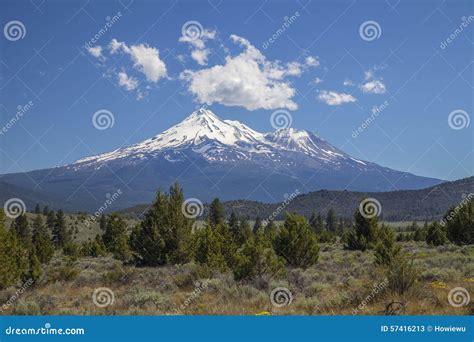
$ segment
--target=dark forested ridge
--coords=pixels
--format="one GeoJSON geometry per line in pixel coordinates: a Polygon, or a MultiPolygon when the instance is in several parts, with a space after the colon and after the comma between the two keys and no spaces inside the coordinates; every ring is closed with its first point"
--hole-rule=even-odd
{"type": "MultiPolygon", "coordinates": [[[[258,215],[261,219],[268,217],[280,207],[282,212],[294,212],[308,217],[315,211],[325,215],[329,209],[333,208],[340,217],[351,218],[358,207],[361,200],[366,197],[376,198],[382,206],[381,218],[388,221],[415,220],[433,220],[440,219],[445,212],[452,206],[456,206],[470,193],[474,192],[474,176],[455,181],[446,182],[436,186],[419,190],[408,190],[384,192],[363,192],[322,190],[299,195],[287,203],[264,203],[255,201],[239,200],[223,202],[227,216],[233,211],[240,217],[248,217],[254,220],[258,215]]],[[[122,210],[121,213],[134,217],[140,216],[147,209],[148,205],[140,205],[131,208],[122,210]]],[[[283,220],[283,213],[275,218],[283,220]]]]}

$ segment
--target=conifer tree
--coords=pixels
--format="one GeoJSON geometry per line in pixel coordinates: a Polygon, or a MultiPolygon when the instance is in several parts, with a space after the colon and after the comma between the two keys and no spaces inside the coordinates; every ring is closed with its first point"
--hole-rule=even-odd
{"type": "Polygon", "coordinates": [[[23,245],[27,247],[29,247],[31,243],[31,233],[29,223],[26,214],[22,214],[16,218],[15,219],[12,224],[12,230],[17,233],[18,238],[23,245]]]}
{"type": "Polygon", "coordinates": [[[229,228],[233,236],[235,241],[238,241],[240,233],[239,220],[237,216],[234,211],[232,211],[228,221],[229,228]]]}
{"type": "MultiPolygon", "coordinates": [[[[167,224],[171,233],[171,240],[167,241],[169,245],[169,252],[168,261],[174,264],[182,264],[191,261],[193,252],[192,249],[192,234],[193,226],[195,221],[184,215],[182,208],[184,201],[184,195],[182,189],[176,181],[169,189],[169,202],[167,212],[168,220],[167,224]]],[[[224,215],[221,220],[219,217],[219,223],[225,223],[224,215]]]]}
{"type": "Polygon", "coordinates": [[[49,208],[47,205],[43,207],[43,211],[42,212],[44,216],[48,216],[49,212],[49,208]]]}
{"type": "Polygon", "coordinates": [[[429,225],[427,233],[426,241],[429,245],[436,246],[444,245],[448,240],[447,237],[447,233],[445,227],[438,223],[439,222],[435,222],[430,225],[429,225]]]}
{"type": "Polygon", "coordinates": [[[35,207],[34,213],[37,214],[37,215],[41,213],[40,205],[37,203],[35,207]]]}
{"type": "Polygon", "coordinates": [[[426,239],[426,232],[428,231],[423,228],[418,227],[415,232],[413,237],[414,241],[425,241],[426,239]]]}
{"type": "Polygon", "coordinates": [[[239,239],[238,237],[237,242],[240,246],[252,236],[252,230],[250,225],[248,219],[241,218],[239,225],[239,239]]]}
{"type": "MultiPolygon", "coordinates": [[[[63,247],[68,241],[68,237],[65,218],[64,214],[62,210],[59,210],[56,215],[52,231],[52,240],[56,246],[61,247],[63,247]]],[[[49,220],[49,215],[48,218],[49,220]]]]}
{"type": "Polygon", "coordinates": [[[338,235],[339,234],[342,235],[345,229],[345,223],[343,219],[341,218],[340,218],[338,223],[336,231],[338,235]]]}
{"type": "Polygon", "coordinates": [[[50,231],[53,231],[56,221],[56,215],[54,211],[52,210],[50,211],[48,211],[47,215],[46,224],[50,231]]]}
{"type": "Polygon", "coordinates": [[[410,227],[410,231],[413,232],[415,232],[418,228],[419,230],[419,227],[416,221],[413,221],[410,227]]]}
{"type": "Polygon", "coordinates": [[[3,289],[16,283],[21,276],[27,269],[28,265],[27,252],[21,244],[15,232],[6,229],[5,224],[5,218],[3,210],[0,209],[0,289],[3,289]]]}
{"type": "Polygon", "coordinates": [[[212,228],[224,222],[225,220],[225,214],[224,209],[219,199],[215,198],[211,203],[209,207],[209,209],[208,220],[212,228]]]}
{"type": "Polygon", "coordinates": [[[277,228],[273,220],[269,220],[264,228],[264,231],[265,235],[269,241],[273,244],[277,234],[277,228]]]}
{"type": "Polygon", "coordinates": [[[355,221],[354,226],[349,232],[347,236],[347,241],[346,248],[352,250],[359,250],[364,251],[367,249],[372,249],[375,245],[377,241],[377,227],[378,223],[377,216],[371,217],[364,217],[358,209],[354,216],[355,221]]]}
{"type": "Polygon", "coordinates": [[[317,217],[315,212],[312,212],[311,217],[310,215],[309,222],[310,226],[316,234],[316,221],[317,217]]]}
{"type": "Polygon", "coordinates": [[[104,244],[101,236],[97,234],[94,240],[89,240],[83,243],[81,251],[81,254],[85,256],[96,257],[105,256],[106,254],[106,248],[104,244]]]}
{"type": "Polygon", "coordinates": [[[166,225],[167,196],[163,192],[158,192],[150,208],[146,213],[140,224],[134,228],[130,237],[130,244],[134,253],[135,260],[137,264],[142,265],[154,266],[163,265],[167,262],[167,258],[166,241],[169,236],[166,225]]]}
{"type": "Polygon", "coordinates": [[[257,215],[253,228],[253,233],[256,234],[260,229],[261,231],[263,227],[262,225],[262,221],[258,215],[257,215]]]}
{"type": "Polygon", "coordinates": [[[154,201],[141,223],[134,229],[130,237],[130,243],[137,264],[154,266],[163,265],[167,263],[184,263],[188,262],[192,259],[193,249],[192,229],[195,221],[185,216],[182,209],[184,201],[184,196],[181,189],[176,182],[170,189],[169,194],[158,192],[154,201]]]}
{"type": "Polygon", "coordinates": [[[336,232],[337,227],[336,224],[336,220],[337,220],[334,209],[332,208],[327,212],[326,221],[326,227],[325,227],[328,232],[336,232]]]}
{"type": "Polygon", "coordinates": [[[126,223],[119,215],[114,213],[108,218],[105,232],[102,238],[105,246],[108,252],[111,252],[114,256],[116,258],[123,261],[130,259],[131,253],[129,245],[128,238],[126,231],[126,223]]]}
{"type": "Polygon", "coordinates": [[[383,224],[382,225],[378,233],[378,240],[376,244],[374,252],[375,256],[375,264],[377,265],[386,266],[390,265],[393,260],[400,254],[401,250],[400,245],[396,243],[395,239],[395,235],[393,229],[383,224]]]}
{"type": "Polygon", "coordinates": [[[215,229],[211,227],[210,223],[208,222],[205,227],[198,230],[196,234],[196,243],[195,260],[201,267],[202,275],[209,275],[216,271],[219,272],[225,272],[228,267],[223,252],[222,240],[220,239],[219,234],[215,229]]]}
{"type": "Polygon", "coordinates": [[[221,253],[224,257],[226,264],[229,268],[234,264],[235,258],[235,254],[238,248],[236,240],[233,235],[229,227],[226,223],[221,223],[214,228],[216,235],[220,242],[221,253]]]}
{"type": "Polygon", "coordinates": [[[29,263],[28,278],[29,278],[35,282],[41,277],[42,271],[41,264],[39,259],[37,256],[35,248],[33,247],[29,254],[29,263]]]}
{"type": "Polygon", "coordinates": [[[37,215],[34,220],[32,225],[33,235],[32,237],[33,245],[35,249],[35,253],[41,263],[48,263],[51,259],[54,253],[54,247],[52,243],[48,232],[45,226],[41,215],[37,215]]]}
{"type": "Polygon", "coordinates": [[[317,216],[314,212],[310,218],[310,225],[313,230],[316,234],[320,234],[324,229],[324,222],[322,217],[319,213],[317,216]]]}
{"type": "Polygon", "coordinates": [[[470,244],[474,243],[474,202],[471,197],[469,201],[447,211],[444,217],[446,223],[447,235],[450,241],[456,244],[461,245],[470,244]]]}
{"type": "Polygon", "coordinates": [[[105,231],[107,223],[106,216],[103,214],[102,214],[99,222],[99,226],[101,231],[105,231]]]}
{"type": "Polygon", "coordinates": [[[287,214],[282,228],[278,232],[275,242],[275,250],[277,254],[285,259],[290,266],[299,267],[305,268],[315,264],[317,262],[319,250],[315,233],[313,232],[305,218],[294,214],[287,214]]]}
{"type": "Polygon", "coordinates": [[[236,255],[236,260],[233,269],[234,276],[237,281],[242,280],[250,280],[256,278],[262,279],[266,276],[275,276],[284,274],[285,271],[284,266],[285,263],[283,258],[277,256],[270,242],[262,230],[258,230],[255,235],[250,237],[239,250],[236,255]]]}

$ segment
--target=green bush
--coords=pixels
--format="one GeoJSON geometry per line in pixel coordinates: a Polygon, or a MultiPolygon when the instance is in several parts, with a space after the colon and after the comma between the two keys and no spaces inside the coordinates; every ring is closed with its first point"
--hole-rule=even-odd
{"type": "Polygon", "coordinates": [[[258,230],[255,235],[247,240],[237,253],[235,263],[233,270],[234,276],[236,280],[248,280],[257,278],[261,279],[266,276],[274,276],[284,274],[284,259],[277,256],[269,240],[267,238],[262,230],[258,230]]]}
{"type": "Polygon", "coordinates": [[[313,265],[317,263],[319,251],[319,247],[317,243],[317,239],[315,234],[304,217],[293,214],[287,214],[282,228],[279,230],[274,243],[276,254],[286,260],[289,265],[296,267],[301,267],[305,268],[313,265]]]}

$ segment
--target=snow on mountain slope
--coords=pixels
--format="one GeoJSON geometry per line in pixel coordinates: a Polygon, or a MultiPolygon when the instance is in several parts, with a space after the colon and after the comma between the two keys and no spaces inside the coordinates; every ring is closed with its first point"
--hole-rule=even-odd
{"type": "MultiPolygon", "coordinates": [[[[106,161],[128,160],[132,162],[146,158],[156,156],[165,151],[175,151],[191,148],[193,152],[198,153],[210,162],[223,161],[233,161],[258,157],[280,162],[282,152],[297,152],[325,163],[337,163],[341,160],[355,162],[361,165],[367,165],[363,162],[355,159],[334,147],[314,134],[307,131],[292,128],[282,129],[266,134],[260,133],[237,121],[227,120],[222,120],[209,110],[201,109],[194,112],[181,122],[152,138],[128,147],[120,148],[111,152],[77,160],[71,167],[78,168],[85,166],[99,166],[106,161]]],[[[164,158],[170,162],[177,162],[181,158],[165,153],[164,158]]]]}
{"type": "Polygon", "coordinates": [[[237,121],[222,120],[208,110],[202,109],[194,112],[180,123],[145,141],[107,153],[80,159],[75,163],[63,166],[24,173],[1,175],[2,184],[25,191],[25,198],[37,190],[37,185],[41,183],[41,194],[76,211],[85,210],[93,212],[103,205],[104,198],[118,189],[127,189],[114,204],[118,209],[152,201],[158,189],[164,190],[177,180],[186,192],[186,196],[198,198],[202,201],[209,201],[216,197],[223,199],[249,199],[270,202],[280,201],[297,189],[305,192],[324,189],[364,191],[381,191],[424,188],[438,184],[440,180],[423,177],[383,167],[371,162],[360,161],[341,151],[311,132],[289,128],[265,134],[256,131],[237,121]]]}

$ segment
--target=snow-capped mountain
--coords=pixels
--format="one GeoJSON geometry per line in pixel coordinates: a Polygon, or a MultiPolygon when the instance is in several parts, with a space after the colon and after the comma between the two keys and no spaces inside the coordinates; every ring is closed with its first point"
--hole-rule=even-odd
{"type": "MultiPolygon", "coordinates": [[[[222,120],[209,110],[205,109],[200,109],[176,125],[152,138],[130,146],[118,149],[108,153],[83,158],[73,163],[70,167],[76,169],[88,167],[99,168],[109,162],[137,163],[151,158],[155,158],[164,153],[164,157],[171,162],[181,161],[185,157],[179,158],[179,153],[190,148],[193,152],[200,154],[208,162],[232,162],[269,159],[267,161],[282,162],[282,154],[295,153],[301,153],[322,163],[337,165],[343,162],[355,162],[362,166],[367,166],[365,162],[355,159],[344,153],[310,132],[291,128],[281,129],[271,133],[260,133],[237,121],[227,120],[222,120]]],[[[294,161],[290,159],[286,161],[289,166],[294,161]]]]}
{"type": "Polygon", "coordinates": [[[120,208],[150,201],[158,189],[166,190],[172,182],[178,180],[185,190],[186,196],[199,198],[204,202],[216,197],[223,199],[251,199],[276,202],[297,190],[301,193],[322,189],[370,191],[384,191],[402,189],[418,189],[438,184],[440,180],[416,176],[412,174],[385,168],[371,162],[359,160],[338,149],[312,132],[292,128],[282,129],[269,133],[260,133],[237,121],[223,120],[209,110],[200,108],[181,122],[154,137],[130,146],[119,148],[111,152],[82,158],[71,164],[47,170],[32,171],[25,174],[10,174],[0,176],[0,181],[31,191],[40,189],[43,193],[78,210],[96,210],[107,200],[106,195],[115,193],[119,188],[122,194],[110,206],[120,208]]]}

